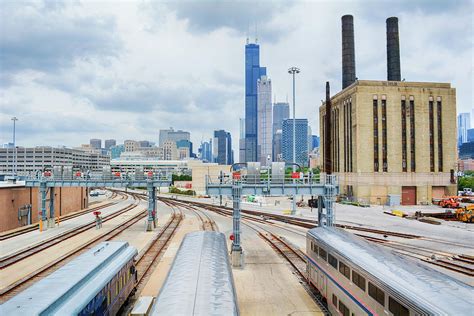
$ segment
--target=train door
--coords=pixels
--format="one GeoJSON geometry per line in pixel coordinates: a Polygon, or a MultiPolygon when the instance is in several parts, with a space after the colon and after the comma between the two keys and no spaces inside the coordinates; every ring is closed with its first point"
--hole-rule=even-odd
{"type": "Polygon", "coordinates": [[[318,286],[321,293],[324,297],[327,297],[327,292],[326,294],[327,288],[327,279],[323,273],[319,273],[318,272],[319,276],[318,286]]]}

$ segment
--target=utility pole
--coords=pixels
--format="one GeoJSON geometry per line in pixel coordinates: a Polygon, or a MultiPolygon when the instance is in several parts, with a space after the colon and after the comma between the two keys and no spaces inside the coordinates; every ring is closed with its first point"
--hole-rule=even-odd
{"type": "Polygon", "coordinates": [[[13,122],[13,139],[14,157],[14,161],[13,172],[14,178],[16,178],[17,166],[17,158],[16,139],[16,121],[18,121],[18,118],[16,117],[12,117],[11,119],[13,122]]]}
{"type": "MultiPolygon", "coordinates": [[[[292,74],[293,86],[293,140],[293,148],[292,152],[293,172],[297,171],[296,170],[296,129],[295,108],[295,74],[300,73],[300,69],[296,67],[292,67],[288,69],[288,74],[292,74]]],[[[296,211],[296,195],[294,195],[293,198],[292,208],[292,212],[295,213],[296,211]]]]}

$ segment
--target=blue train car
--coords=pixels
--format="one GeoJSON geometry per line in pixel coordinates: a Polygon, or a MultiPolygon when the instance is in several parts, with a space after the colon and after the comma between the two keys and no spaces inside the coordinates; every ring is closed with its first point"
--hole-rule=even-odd
{"type": "Polygon", "coordinates": [[[332,227],[318,227],[307,231],[307,264],[308,279],[322,294],[326,298],[330,312],[334,315],[352,316],[365,315],[411,316],[418,315],[473,315],[473,306],[474,288],[434,269],[428,267],[414,260],[409,259],[340,229],[332,227]]]}
{"type": "Polygon", "coordinates": [[[134,264],[134,259],[137,254],[137,250],[126,242],[103,242],[65,265],[45,278],[42,279],[4,303],[0,308],[0,315],[115,315],[120,309],[131,293],[135,288],[137,276],[134,264]]]}
{"type": "Polygon", "coordinates": [[[164,284],[149,315],[239,315],[238,305],[231,267],[229,261],[226,243],[224,234],[217,232],[204,231],[188,233],[181,244],[164,284]]]}

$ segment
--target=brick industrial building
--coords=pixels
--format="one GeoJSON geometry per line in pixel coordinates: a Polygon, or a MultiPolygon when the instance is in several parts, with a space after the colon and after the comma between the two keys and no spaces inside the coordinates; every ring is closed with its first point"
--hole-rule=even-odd
{"type": "MultiPolygon", "coordinates": [[[[331,107],[329,131],[330,140],[330,152],[324,152],[324,137],[327,132],[324,123],[320,124],[322,160],[331,159],[333,172],[338,175],[342,193],[352,198],[370,203],[386,203],[390,195],[401,196],[401,204],[420,204],[431,203],[432,198],[456,193],[456,185],[452,174],[456,168],[456,91],[449,83],[406,82],[401,80],[398,47],[398,20],[392,17],[387,20],[388,81],[359,80],[355,79],[355,67],[354,58],[346,58],[345,54],[353,55],[353,33],[352,16],[343,16],[343,90],[331,97],[331,107]],[[347,74],[347,69],[354,70],[347,74]]],[[[324,102],[319,109],[320,122],[325,122],[326,105],[324,102]]]]}

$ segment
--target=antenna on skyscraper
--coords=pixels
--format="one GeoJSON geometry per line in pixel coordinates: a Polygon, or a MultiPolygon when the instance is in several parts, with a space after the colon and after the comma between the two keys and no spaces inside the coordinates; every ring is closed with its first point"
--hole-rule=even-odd
{"type": "Polygon", "coordinates": [[[246,38],[246,44],[249,44],[249,31],[250,33],[249,29],[250,27],[250,23],[248,20],[248,24],[246,38]]]}
{"type": "Polygon", "coordinates": [[[258,35],[257,22],[255,22],[255,43],[258,43],[258,35]]]}

